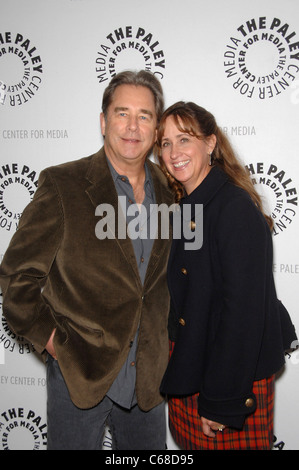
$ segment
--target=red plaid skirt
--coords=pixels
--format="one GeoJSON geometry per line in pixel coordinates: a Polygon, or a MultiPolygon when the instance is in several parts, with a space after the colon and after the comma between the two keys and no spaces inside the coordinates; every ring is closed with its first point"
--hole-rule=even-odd
{"type": "Polygon", "coordinates": [[[227,427],[221,432],[216,432],[216,437],[212,438],[205,436],[202,431],[200,417],[198,411],[198,394],[190,396],[178,398],[170,397],[168,402],[169,418],[169,425],[172,436],[179,447],[185,450],[271,450],[273,441],[273,423],[274,401],[274,376],[253,383],[253,392],[256,396],[257,402],[257,407],[255,412],[247,417],[243,427],[240,431],[227,427]]]}

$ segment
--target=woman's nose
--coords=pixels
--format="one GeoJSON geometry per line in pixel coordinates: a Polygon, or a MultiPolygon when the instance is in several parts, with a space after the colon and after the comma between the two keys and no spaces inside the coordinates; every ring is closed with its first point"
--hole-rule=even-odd
{"type": "Polygon", "coordinates": [[[177,159],[179,155],[179,151],[176,145],[175,144],[170,146],[170,158],[173,160],[177,159]]]}

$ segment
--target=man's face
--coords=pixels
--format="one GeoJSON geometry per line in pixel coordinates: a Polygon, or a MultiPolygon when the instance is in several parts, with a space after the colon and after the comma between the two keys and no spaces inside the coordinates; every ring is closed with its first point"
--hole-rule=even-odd
{"type": "Polygon", "coordinates": [[[115,91],[105,119],[103,113],[101,115],[101,129],[102,133],[105,137],[104,145],[107,157],[116,168],[122,168],[124,164],[129,165],[143,161],[156,140],[156,126],[157,122],[156,115],[154,98],[152,92],[146,87],[142,86],[124,85],[119,85],[115,91]]]}

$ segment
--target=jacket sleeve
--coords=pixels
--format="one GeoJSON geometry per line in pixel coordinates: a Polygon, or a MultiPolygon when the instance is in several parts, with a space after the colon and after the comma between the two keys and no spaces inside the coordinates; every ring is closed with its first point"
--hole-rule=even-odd
{"type": "Polygon", "coordinates": [[[18,230],[14,235],[4,256],[0,269],[0,280],[3,296],[3,312],[9,326],[17,335],[23,336],[31,342],[39,353],[42,353],[55,326],[55,320],[51,309],[42,296],[42,287],[46,281],[61,240],[63,227],[63,215],[60,200],[54,183],[46,169],[40,175],[38,188],[31,203],[25,209],[21,218],[18,230]]]}
{"type": "Polygon", "coordinates": [[[250,200],[244,197],[236,197],[233,201],[226,205],[219,218],[217,226],[218,261],[222,278],[223,292],[223,303],[221,311],[217,313],[217,326],[212,351],[207,359],[205,377],[199,399],[199,408],[201,416],[241,429],[246,415],[253,412],[256,407],[255,397],[252,392],[252,387],[264,330],[266,285],[269,280],[269,254],[272,250],[272,245],[269,251],[270,233],[268,227],[262,215],[250,200]]]}

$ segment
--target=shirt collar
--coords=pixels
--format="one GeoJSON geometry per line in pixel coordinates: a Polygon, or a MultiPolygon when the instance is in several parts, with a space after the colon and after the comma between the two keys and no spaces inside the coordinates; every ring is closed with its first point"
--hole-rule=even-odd
{"type": "MultiPolygon", "coordinates": [[[[144,166],[145,170],[145,181],[144,185],[146,193],[150,189],[150,193],[153,197],[153,189],[152,178],[147,164],[146,161],[144,166]]],[[[118,180],[124,181],[124,177],[126,182],[129,182],[128,176],[119,174],[115,169],[108,158],[106,156],[106,158],[114,183],[118,180]]]]}

